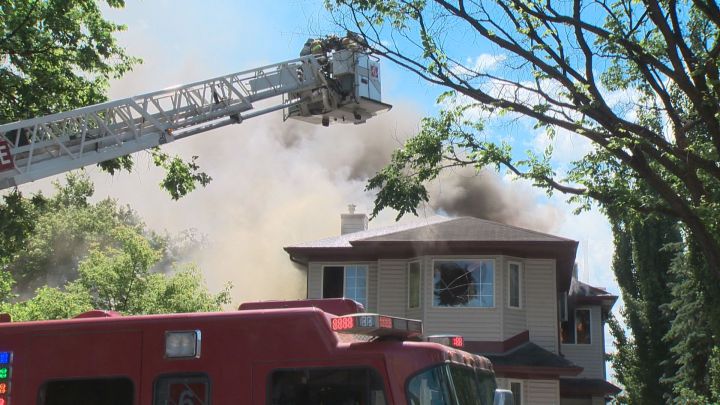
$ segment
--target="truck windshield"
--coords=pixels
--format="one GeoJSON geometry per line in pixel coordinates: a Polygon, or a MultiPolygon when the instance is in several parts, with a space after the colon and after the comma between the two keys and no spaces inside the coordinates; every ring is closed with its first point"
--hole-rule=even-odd
{"type": "Polygon", "coordinates": [[[407,390],[409,405],[492,405],[496,386],[492,373],[453,364],[444,364],[429,369],[411,378],[408,384],[407,390]]]}

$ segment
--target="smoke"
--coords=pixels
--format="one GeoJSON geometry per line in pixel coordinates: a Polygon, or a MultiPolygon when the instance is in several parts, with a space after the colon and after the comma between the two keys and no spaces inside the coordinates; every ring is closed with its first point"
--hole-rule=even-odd
{"type": "MultiPolygon", "coordinates": [[[[166,145],[163,150],[189,159],[199,155],[198,164],[214,179],[209,185],[175,202],[158,186],[163,175],[146,152],[135,154],[135,171],[112,177],[94,167],[86,168],[96,186],[96,200],[110,197],[132,207],[151,229],[172,234],[192,230],[203,236],[202,250],[191,248],[175,254],[188,256],[200,266],[211,290],[217,291],[228,281],[233,283],[234,304],[254,300],[304,298],[306,291],[306,274],[290,261],[281,247],[340,234],[340,213],[346,211],[347,204],[357,204],[359,213],[371,211],[374,195],[365,191],[366,180],[389,162],[391,153],[417,131],[422,109],[409,102],[397,102],[392,111],[360,125],[339,125],[326,128],[295,121],[282,122],[282,113],[273,113],[166,145]]],[[[445,175],[430,186],[431,202],[419,210],[424,214],[470,215],[540,230],[552,230],[552,221],[559,215],[551,208],[540,206],[526,196],[536,195],[517,184],[509,185],[495,173],[485,171],[479,175],[445,175]]],[[[165,47],[151,35],[139,31],[129,38],[131,54],[143,57],[146,62],[112,85],[110,95],[113,99],[135,95],[180,83],[203,79],[219,73],[211,58],[165,47]]],[[[376,227],[392,223],[396,213],[387,211],[380,214],[369,226],[376,227]]],[[[50,179],[23,186],[23,191],[50,190],[50,179]]]]}
{"type": "Polygon", "coordinates": [[[477,173],[473,168],[464,168],[444,173],[430,186],[429,191],[431,196],[430,203],[437,211],[446,213],[451,216],[470,216],[544,232],[554,232],[563,219],[563,212],[556,207],[552,205],[538,201],[537,192],[529,184],[518,182],[509,182],[501,177],[497,172],[485,169],[477,173]]]}

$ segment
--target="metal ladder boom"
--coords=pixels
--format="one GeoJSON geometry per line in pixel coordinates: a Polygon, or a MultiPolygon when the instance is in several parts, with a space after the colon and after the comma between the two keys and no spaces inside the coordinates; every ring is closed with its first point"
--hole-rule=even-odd
{"type": "Polygon", "coordinates": [[[8,148],[13,161],[9,165],[5,154],[5,167],[0,167],[0,189],[14,186],[146,149],[222,126],[241,122],[245,119],[288,107],[302,102],[297,94],[327,85],[314,55],[301,58],[142,95],[85,107],[46,116],[0,125],[0,153],[3,147],[8,148]],[[284,95],[279,104],[253,111],[253,102],[284,95]]]}

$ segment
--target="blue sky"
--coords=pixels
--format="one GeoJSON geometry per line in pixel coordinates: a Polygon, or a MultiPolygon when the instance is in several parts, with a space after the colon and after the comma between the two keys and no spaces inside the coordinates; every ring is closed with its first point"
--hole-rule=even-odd
{"type": "MultiPolygon", "coordinates": [[[[111,177],[89,167],[88,171],[96,182],[98,198],[110,197],[133,206],[151,227],[176,232],[191,228],[208,236],[210,246],[195,257],[204,270],[210,286],[216,288],[229,279],[235,283],[234,296],[237,302],[251,299],[298,298],[305,292],[301,277],[294,273],[281,247],[288,244],[337,235],[339,215],[348,203],[356,203],[361,211],[371,211],[373,195],[364,191],[365,181],[352,174],[365,166],[355,158],[386,154],[415,131],[420,117],[438,110],[434,100],[443,89],[428,84],[387,61],[382,64],[383,98],[395,108],[381,118],[362,126],[345,126],[325,130],[294,123],[283,123],[278,115],[268,116],[168,145],[168,151],[187,157],[200,155],[199,163],[215,179],[210,186],[174,203],[157,187],[161,174],[142,153],[137,156],[138,168],[134,173],[111,177]],[[277,279],[295,286],[277,289],[277,279]],[[252,276],[241,268],[259,269],[252,276]],[[282,267],[277,278],[270,269],[282,267]]],[[[336,31],[321,0],[245,1],[127,0],[124,10],[105,9],[107,17],[128,27],[119,37],[129,54],[141,57],[145,62],[121,79],[111,82],[110,98],[126,97],[297,57],[307,37],[336,31]]],[[[618,293],[611,270],[612,240],[607,222],[597,210],[573,217],[572,209],[560,195],[549,199],[543,193],[524,184],[499,178],[498,185],[507,191],[505,198],[527,200],[528,217],[548,217],[554,222],[549,232],[581,242],[576,261],[581,265],[581,279],[618,293]]],[[[588,146],[578,138],[562,135],[552,141],[558,153],[557,168],[562,171],[570,160],[581,155],[588,146]]],[[[539,150],[550,142],[522,122],[513,130],[512,143],[520,151],[539,150]]],[[[466,48],[468,61],[494,53],[474,43],[466,48]]],[[[448,180],[435,188],[447,193],[464,191],[448,180]]],[[[392,223],[395,214],[386,211],[371,226],[392,223]]],[[[49,181],[40,181],[24,187],[28,191],[50,188],[49,181]]],[[[434,215],[433,207],[421,207],[421,215],[434,215]]]]}

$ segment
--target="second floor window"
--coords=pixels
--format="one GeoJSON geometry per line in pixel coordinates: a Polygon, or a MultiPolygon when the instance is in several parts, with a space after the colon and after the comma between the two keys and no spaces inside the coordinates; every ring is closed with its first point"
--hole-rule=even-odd
{"type": "Polygon", "coordinates": [[[367,308],[367,284],[368,268],[364,265],[346,265],[344,266],[325,266],[323,269],[323,298],[348,298],[356,301],[362,304],[367,308]]]}
{"type": "Polygon", "coordinates": [[[487,259],[479,260],[438,260],[433,263],[433,306],[438,307],[494,307],[494,261],[487,259]]]}
{"type": "Polygon", "coordinates": [[[421,276],[420,269],[420,262],[411,262],[408,266],[408,308],[414,309],[420,307],[421,276]]]}
{"type": "Polygon", "coordinates": [[[508,306],[511,308],[521,308],[521,267],[519,263],[514,262],[510,262],[508,266],[508,306]]]}
{"type": "Polygon", "coordinates": [[[561,324],[561,342],[565,344],[591,344],[591,320],[590,309],[585,308],[581,309],[576,309],[573,311],[569,311],[567,321],[563,321],[561,324]]]}

